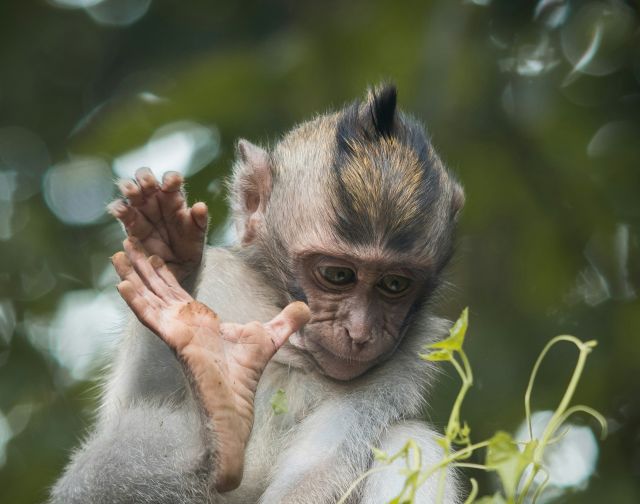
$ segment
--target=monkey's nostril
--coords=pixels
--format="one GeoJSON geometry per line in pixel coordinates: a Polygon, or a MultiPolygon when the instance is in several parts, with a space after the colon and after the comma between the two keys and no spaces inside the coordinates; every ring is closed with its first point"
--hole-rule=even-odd
{"type": "Polygon", "coordinates": [[[348,338],[351,342],[352,348],[352,350],[359,351],[360,351],[367,345],[368,339],[363,340],[359,338],[354,338],[350,333],[348,328],[345,328],[345,333],[348,338]]]}

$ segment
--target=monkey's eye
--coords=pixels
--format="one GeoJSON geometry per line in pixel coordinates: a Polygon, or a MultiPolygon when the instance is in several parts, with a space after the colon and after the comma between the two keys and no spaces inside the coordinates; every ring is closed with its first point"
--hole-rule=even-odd
{"type": "Polygon", "coordinates": [[[407,290],[412,284],[412,280],[409,278],[397,275],[386,275],[377,283],[378,287],[386,293],[393,296],[401,294],[407,290]]]}
{"type": "Polygon", "coordinates": [[[321,279],[332,286],[343,287],[354,283],[356,279],[356,275],[354,271],[347,267],[325,266],[320,266],[318,269],[321,279]]]}

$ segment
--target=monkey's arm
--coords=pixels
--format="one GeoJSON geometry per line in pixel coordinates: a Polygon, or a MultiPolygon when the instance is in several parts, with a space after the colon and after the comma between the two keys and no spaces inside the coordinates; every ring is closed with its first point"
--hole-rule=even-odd
{"type": "Polygon", "coordinates": [[[55,503],[70,502],[123,503],[127,502],[188,503],[218,502],[214,488],[223,491],[233,488],[240,482],[245,447],[253,418],[253,395],[264,366],[283,342],[308,319],[308,309],[298,302],[290,306],[268,323],[222,324],[211,310],[191,298],[179,285],[164,263],[156,257],[148,259],[141,248],[129,241],[124,243],[128,257],[121,253],[114,256],[114,264],[122,279],[119,290],[136,315],[159,337],[160,347],[136,348],[130,344],[132,352],[128,358],[135,360],[154,352],[160,357],[173,350],[181,363],[160,358],[156,364],[164,369],[169,394],[163,397],[155,389],[162,377],[152,369],[148,380],[115,374],[96,431],[74,457],[66,473],[54,489],[51,501],[55,503]],[[128,394],[117,393],[124,387],[128,394]]]}
{"type": "MultiPolygon", "coordinates": [[[[329,401],[308,419],[279,460],[274,478],[260,500],[260,504],[273,504],[284,502],[291,504],[333,504],[342,497],[354,481],[374,465],[371,447],[377,447],[390,453],[396,453],[410,439],[414,439],[422,451],[422,458],[425,468],[438,462],[441,449],[436,441],[436,434],[423,423],[415,421],[402,421],[383,427],[380,418],[374,418],[375,413],[361,414],[346,404],[329,401]]],[[[370,476],[353,491],[347,500],[348,504],[386,504],[399,494],[403,487],[405,478],[400,472],[405,463],[401,460],[388,469],[370,476]]],[[[416,496],[416,504],[441,504],[437,499],[438,475],[432,477],[421,487],[416,496]]],[[[443,504],[458,504],[460,500],[453,471],[447,470],[443,504]]]]}
{"type": "Polygon", "coordinates": [[[214,486],[213,477],[212,444],[195,407],[186,403],[176,406],[148,403],[122,408],[117,417],[101,423],[74,455],[65,472],[52,490],[50,504],[117,504],[121,503],[162,504],[202,504],[219,502],[214,486]]]}
{"type": "Polygon", "coordinates": [[[134,319],[126,330],[103,392],[97,420],[92,432],[75,452],[66,470],[52,491],[50,504],[117,504],[121,503],[198,504],[218,502],[219,498],[214,490],[213,473],[214,440],[190,388],[181,365],[167,345],[134,319]]]}
{"type": "MultiPolygon", "coordinates": [[[[401,421],[388,429],[381,438],[378,447],[391,455],[400,451],[409,439],[414,440],[421,450],[423,469],[436,465],[441,459],[442,450],[437,441],[438,435],[423,422],[417,421],[401,421]]],[[[381,504],[389,502],[401,492],[407,477],[401,471],[407,466],[404,460],[398,459],[387,469],[372,474],[364,482],[359,504],[381,504]]],[[[458,504],[462,502],[459,482],[455,470],[445,469],[446,473],[442,501],[438,501],[438,489],[440,473],[436,474],[428,479],[418,490],[415,497],[415,504],[458,504]]],[[[381,467],[377,462],[372,467],[381,467]]]]}

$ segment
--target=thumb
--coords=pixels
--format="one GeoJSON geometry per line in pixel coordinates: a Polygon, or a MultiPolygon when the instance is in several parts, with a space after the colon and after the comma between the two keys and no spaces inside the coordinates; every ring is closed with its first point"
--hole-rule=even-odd
{"type": "Polygon", "coordinates": [[[278,350],[290,336],[301,328],[305,324],[309,321],[311,315],[308,307],[304,302],[296,301],[287,306],[275,317],[269,322],[264,324],[264,328],[271,333],[273,342],[278,350]]]}

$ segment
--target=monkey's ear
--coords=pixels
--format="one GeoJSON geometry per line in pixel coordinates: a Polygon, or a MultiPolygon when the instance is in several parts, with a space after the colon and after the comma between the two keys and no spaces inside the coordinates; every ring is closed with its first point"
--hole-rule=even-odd
{"type": "Polygon", "coordinates": [[[271,193],[272,181],[271,160],[268,152],[262,148],[244,139],[240,139],[237,144],[236,151],[237,155],[231,183],[231,204],[240,240],[243,245],[251,243],[255,238],[259,229],[263,222],[264,213],[271,193]]]}

